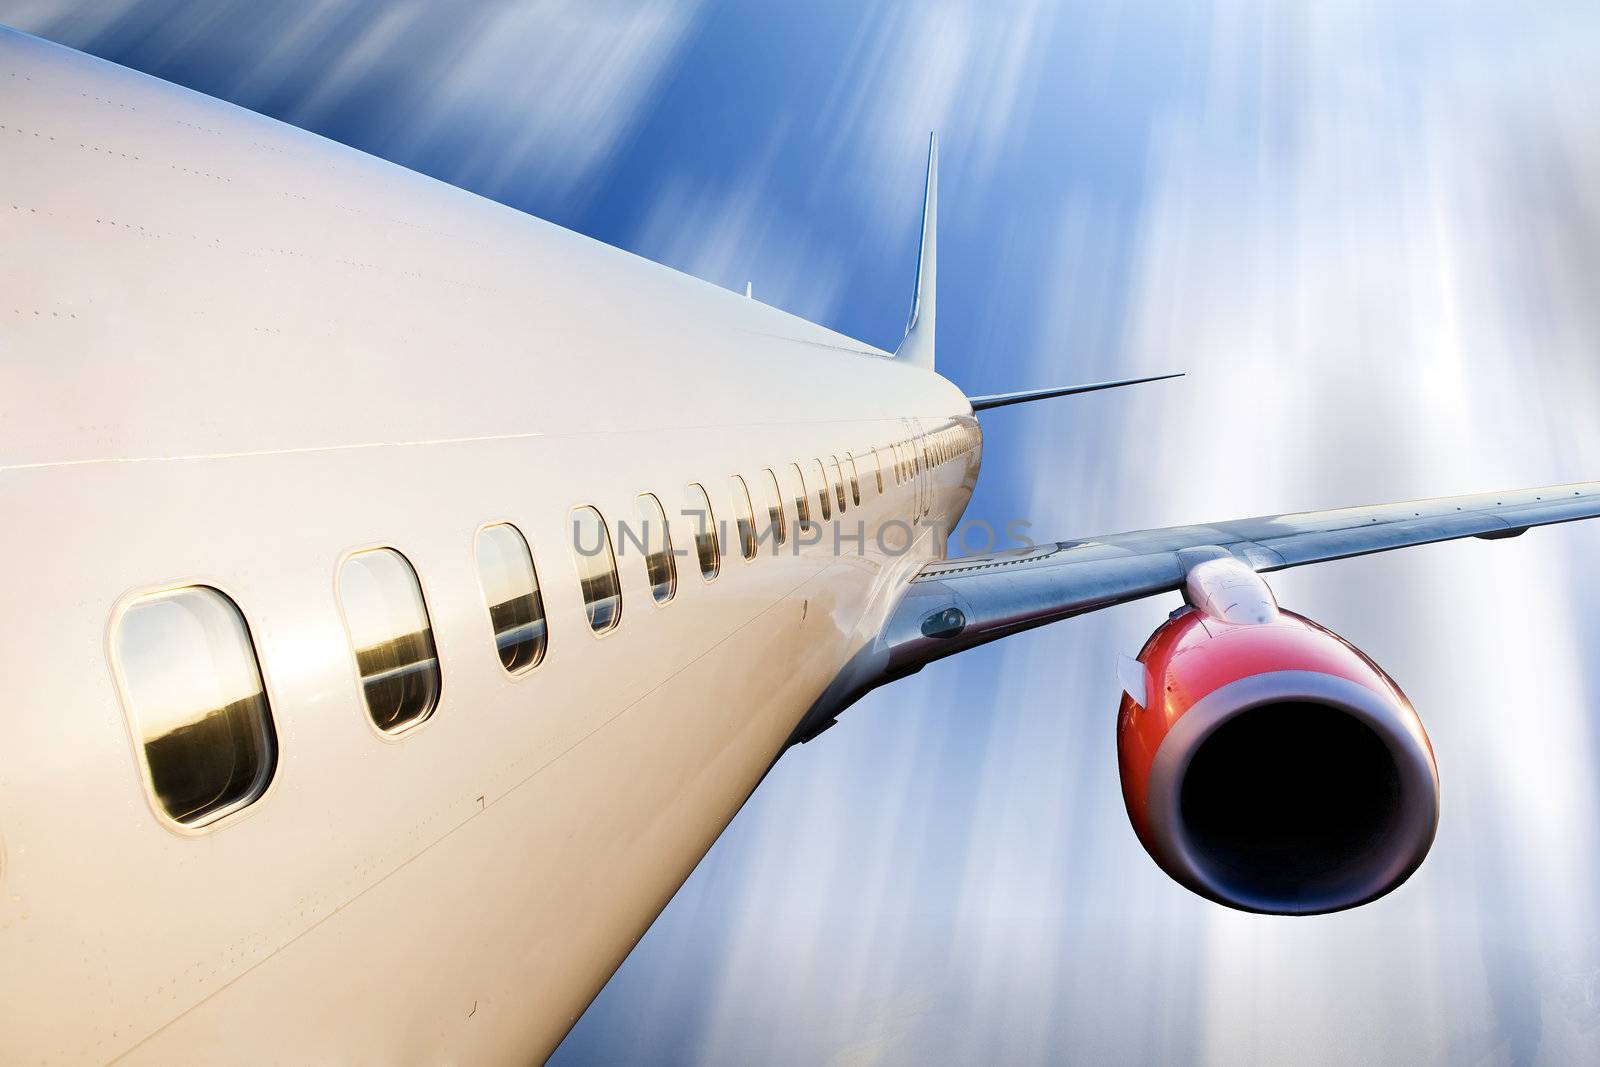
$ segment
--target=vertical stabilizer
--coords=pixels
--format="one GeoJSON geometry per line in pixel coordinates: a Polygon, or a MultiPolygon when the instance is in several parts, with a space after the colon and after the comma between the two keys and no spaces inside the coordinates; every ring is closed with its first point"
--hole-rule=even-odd
{"type": "Polygon", "coordinates": [[[930,134],[924,206],[915,293],[905,335],[895,354],[895,358],[930,371],[934,369],[936,278],[937,177],[937,134],[930,134]]]}

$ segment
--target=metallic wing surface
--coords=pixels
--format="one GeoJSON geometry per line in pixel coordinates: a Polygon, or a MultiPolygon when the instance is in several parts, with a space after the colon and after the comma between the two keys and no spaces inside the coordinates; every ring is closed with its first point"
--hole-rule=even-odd
{"type": "Polygon", "coordinates": [[[933,562],[920,569],[879,639],[892,677],[933,660],[1025,629],[1183,587],[1188,570],[1205,559],[1232,556],[1260,573],[1466,537],[1493,539],[1516,536],[1532,527],[1600,517],[1600,481],[1272,516],[1131,532],[1042,545],[1018,551],[933,562]]]}

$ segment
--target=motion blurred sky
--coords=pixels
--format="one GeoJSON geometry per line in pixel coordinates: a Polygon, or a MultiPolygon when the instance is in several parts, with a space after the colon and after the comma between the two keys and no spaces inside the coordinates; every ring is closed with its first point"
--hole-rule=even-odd
{"type": "MultiPolygon", "coordinates": [[[[942,132],[940,370],[972,394],[1180,369],[1186,380],[986,415],[984,475],[970,514],[998,522],[1024,515],[1049,539],[1157,525],[1600,477],[1600,9],[1591,3],[944,3],[285,2],[256,0],[0,0],[0,21],[273,115],[635,251],[892,349],[909,307],[925,132],[942,132]]],[[[1401,891],[1353,914],[1288,920],[1234,914],[1185,893],[1147,861],[1123,816],[1114,760],[1115,654],[1134,651],[1172,604],[1139,603],[1004,641],[874,693],[823,738],[786,756],[560,1049],[557,1062],[1373,1062],[1600,1062],[1600,529],[1580,523],[1508,541],[1456,543],[1274,576],[1279,598],[1365,646],[1407,689],[1431,730],[1443,778],[1445,816],[1430,860],[1401,891]]]]}

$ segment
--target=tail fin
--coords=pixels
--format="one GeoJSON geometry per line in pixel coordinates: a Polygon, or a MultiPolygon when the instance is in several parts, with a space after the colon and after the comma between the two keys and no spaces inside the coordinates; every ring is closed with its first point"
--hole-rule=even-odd
{"type": "Polygon", "coordinates": [[[937,134],[930,134],[925,195],[916,287],[905,335],[894,357],[925,370],[934,370],[936,281],[937,156],[937,134]]]}

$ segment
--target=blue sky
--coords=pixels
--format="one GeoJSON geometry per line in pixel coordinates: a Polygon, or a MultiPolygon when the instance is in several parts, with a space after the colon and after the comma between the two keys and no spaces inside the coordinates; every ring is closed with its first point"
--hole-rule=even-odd
{"type": "MultiPolygon", "coordinates": [[[[887,348],[896,344],[910,299],[926,131],[942,133],[940,370],[972,394],[1180,369],[1185,380],[987,415],[984,474],[970,515],[996,521],[1024,515],[1048,538],[1282,511],[1595,478],[1600,472],[1600,125],[1592,120],[1600,15],[1582,4],[968,3],[452,3],[0,0],[1,21],[266,112],[727,286],[887,348]]],[[[1124,821],[1114,761],[1115,654],[1134,651],[1171,604],[1135,604],[986,647],[873,694],[823,738],[786,756],[561,1048],[557,1062],[1302,1061],[1564,1062],[1600,1059],[1600,715],[1600,529],[1575,526],[1330,565],[1273,579],[1281,600],[1362,644],[1406,687],[1432,733],[1443,777],[1444,817],[1432,857],[1407,887],[1358,912],[1299,921],[1237,915],[1186,894],[1150,865],[1124,821]]]]}

